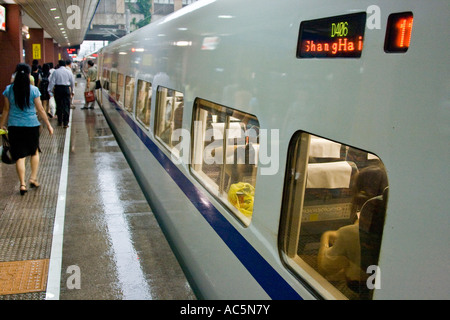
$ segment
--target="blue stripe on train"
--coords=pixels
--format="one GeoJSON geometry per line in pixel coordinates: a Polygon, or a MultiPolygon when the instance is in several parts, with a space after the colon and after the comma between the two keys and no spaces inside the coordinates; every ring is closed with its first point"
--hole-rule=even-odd
{"type": "Polygon", "coordinates": [[[253,247],[214,206],[209,200],[178,168],[159,148],[145,133],[129,115],[125,111],[110,100],[114,104],[116,109],[122,117],[175,182],[193,204],[230,249],[252,275],[255,279],[272,299],[277,300],[297,300],[302,298],[273,268],[253,247]]]}

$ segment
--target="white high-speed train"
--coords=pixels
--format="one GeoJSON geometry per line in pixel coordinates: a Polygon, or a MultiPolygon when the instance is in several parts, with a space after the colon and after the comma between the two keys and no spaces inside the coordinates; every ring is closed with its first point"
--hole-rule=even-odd
{"type": "Polygon", "coordinates": [[[448,0],[406,1],[201,0],[118,40],[99,51],[98,74],[103,86],[98,100],[160,224],[198,297],[211,299],[449,299],[449,247],[450,73],[449,56],[450,4],[448,0]]]}

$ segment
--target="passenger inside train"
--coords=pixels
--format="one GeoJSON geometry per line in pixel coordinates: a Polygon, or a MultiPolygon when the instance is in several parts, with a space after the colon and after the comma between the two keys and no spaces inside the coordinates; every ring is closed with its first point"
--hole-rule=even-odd
{"type": "Polygon", "coordinates": [[[282,250],[285,254],[285,260],[293,271],[304,277],[304,271],[335,297],[353,299],[369,299],[372,293],[367,289],[366,280],[368,276],[367,267],[371,265],[377,265],[385,216],[388,185],[387,175],[383,164],[380,159],[371,153],[303,132],[297,135],[290,148],[288,169],[292,176],[286,181],[283,217],[280,229],[282,250]]]}
{"type": "MultiPolygon", "coordinates": [[[[366,239],[366,247],[362,248],[362,242],[360,231],[360,220],[367,221],[371,221],[375,224],[383,226],[384,220],[384,212],[380,212],[381,207],[369,203],[374,202],[378,196],[382,196],[387,186],[387,177],[384,170],[377,166],[370,166],[361,170],[356,176],[354,187],[353,208],[352,212],[356,213],[356,221],[353,223],[340,228],[336,231],[328,231],[324,232],[321,238],[318,256],[318,271],[330,281],[346,281],[348,287],[355,292],[362,295],[366,286],[367,273],[361,262],[363,258],[361,253],[367,250],[369,245],[372,246],[371,239],[366,239]],[[377,222],[373,221],[377,218],[377,222]]],[[[375,260],[365,257],[374,263],[378,260],[378,253],[375,260]]],[[[377,233],[383,232],[378,228],[377,233]]]]}

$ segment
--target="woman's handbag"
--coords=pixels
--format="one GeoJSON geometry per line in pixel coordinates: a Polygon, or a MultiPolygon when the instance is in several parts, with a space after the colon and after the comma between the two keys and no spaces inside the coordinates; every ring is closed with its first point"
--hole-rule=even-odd
{"type": "Polygon", "coordinates": [[[6,164],[13,164],[16,162],[12,157],[10,149],[10,145],[8,137],[6,134],[3,134],[2,137],[3,142],[1,154],[1,161],[6,164]]]}
{"type": "Polygon", "coordinates": [[[101,83],[101,81],[100,80],[96,80],[96,85],[95,89],[101,89],[102,88],[101,83]]]}
{"type": "Polygon", "coordinates": [[[94,92],[92,91],[88,91],[84,93],[85,97],[85,102],[87,103],[92,102],[96,101],[95,100],[94,92]]]}

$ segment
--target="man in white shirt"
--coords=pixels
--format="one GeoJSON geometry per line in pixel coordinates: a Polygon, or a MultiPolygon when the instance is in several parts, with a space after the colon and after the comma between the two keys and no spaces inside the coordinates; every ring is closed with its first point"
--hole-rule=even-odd
{"type": "Polygon", "coordinates": [[[68,128],[68,124],[70,115],[71,96],[74,91],[74,79],[72,73],[65,69],[66,63],[63,59],[58,62],[59,68],[55,70],[50,78],[50,82],[48,88],[48,90],[51,96],[54,94],[56,105],[56,114],[58,118],[58,124],[59,126],[63,125],[64,128],[68,128]]]}

